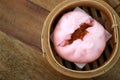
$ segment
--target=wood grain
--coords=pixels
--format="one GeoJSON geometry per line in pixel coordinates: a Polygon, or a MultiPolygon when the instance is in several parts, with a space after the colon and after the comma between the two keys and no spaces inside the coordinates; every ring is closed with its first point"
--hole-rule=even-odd
{"type": "Polygon", "coordinates": [[[50,11],[56,6],[60,3],[64,1],[65,0],[29,0],[32,2],[44,8],[49,11],[50,11]]]}
{"type": "Polygon", "coordinates": [[[111,5],[110,6],[114,8],[114,9],[118,14],[120,17],[120,0],[107,0],[107,3],[111,5]]]}
{"type": "Polygon", "coordinates": [[[80,79],[76,79],[65,76],[53,69],[48,63],[45,57],[43,57],[43,55],[40,49],[41,48],[40,43],[40,37],[43,23],[45,19],[49,12],[49,11],[46,10],[29,2],[25,0],[0,0],[0,42],[0,80],[58,80],[78,80],[80,79]],[[33,46],[38,48],[39,49],[33,48],[33,47],[33,46]],[[25,44],[26,43],[28,44],[25,44]]]}
{"type": "Polygon", "coordinates": [[[118,5],[120,4],[120,0],[107,0],[108,3],[114,8],[118,5]]]}
{"type": "MultiPolygon", "coordinates": [[[[46,0],[29,0],[32,2],[40,6],[49,11],[51,11],[54,7],[55,9],[55,5],[56,6],[65,0],[50,0],[52,1],[46,0]]],[[[120,0],[103,0],[105,1],[115,9],[119,16],[120,16],[120,0]]]]}
{"type": "Polygon", "coordinates": [[[24,42],[40,49],[41,48],[41,44],[40,37],[43,24],[44,21],[49,12],[44,9],[29,2],[25,0],[17,0],[19,1],[13,0],[0,0],[0,30],[1,30],[9,35],[11,35],[24,42]]]}
{"type": "MultiPolygon", "coordinates": [[[[55,8],[55,6],[56,6],[66,0],[29,0],[32,2],[40,6],[49,11],[53,11],[51,10],[55,8]]],[[[106,1],[108,0],[103,0],[106,1]]]]}
{"type": "MultiPolygon", "coordinates": [[[[49,0],[42,0],[37,3],[38,4],[42,1],[41,5],[42,4],[43,4],[49,7],[47,7],[41,6],[43,7],[38,6],[35,4],[34,4],[28,0],[0,0],[0,80],[79,80],[81,79],[76,79],[65,76],[53,69],[48,63],[45,57],[43,57],[43,55],[41,51],[41,47],[40,38],[42,27],[45,19],[49,13],[50,9],[51,11],[53,7],[48,6],[53,3],[52,2],[52,0],[49,4],[49,0]],[[47,5],[46,3],[45,1],[47,1],[47,5]]],[[[111,79],[112,80],[119,80],[120,78],[120,68],[119,70],[120,64],[120,59],[118,62],[110,71],[103,75],[92,79],[87,79],[90,80],[107,80],[111,79]]],[[[118,5],[115,10],[119,13],[120,12],[119,5],[118,5]]],[[[56,0],[59,2],[54,3],[54,6],[61,2],[63,0],[56,0]]],[[[112,2],[107,2],[110,4],[112,4],[112,2]]],[[[116,0],[114,0],[112,1],[114,2],[116,0]]]]}
{"type": "Polygon", "coordinates": [[[47,58],[44,58],[40,51],[32,48],[32,47],[29,46],[12,37],[8,36],[4,33],[0,31],[0,80],[79,80],[77,79],[71,78],[63,75],[54,70],[48,63],[46,59],[47,58]]]}

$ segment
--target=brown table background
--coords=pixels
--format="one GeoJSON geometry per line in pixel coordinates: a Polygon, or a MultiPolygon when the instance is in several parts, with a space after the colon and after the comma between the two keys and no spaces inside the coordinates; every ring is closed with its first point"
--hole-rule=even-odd
{"type": "MultiPolygon", "coordinates": [[[[59,73],[50,66],[47,61],[44,57],[41,50],[41,44],[40,37],[43,24],[45,19],[51,10],[59,3],[63,1],[64,0],[56,0],[58,2],[54,2],[55,0],[11,0],[0,0],[0,80],[81,80],[79,79],[71,78],[63,75],[59,73]]],[[[105,74],[96,78],[88,79],[86,80],[120,80],[120,59],[115,66],[109,71],[105,74]]],[[[120,0],[106,0],[117,12],[120,16],[120,0]]]]}

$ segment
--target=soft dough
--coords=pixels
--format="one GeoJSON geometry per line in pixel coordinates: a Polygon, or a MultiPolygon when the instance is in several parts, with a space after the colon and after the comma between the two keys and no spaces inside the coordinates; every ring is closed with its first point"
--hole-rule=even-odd
{"type": "Polygon", "coordinates": [[[66,60],[70,61],[71,62],[85,64],[83,63],[88,63],[93,61],[97,59],[102,53],[106,45],[106,32],[103,26],[90,16],[86,13],[84,11],[78,10],[74,10],[76,11],[67,12],[69,13],[64,14],[58,22],[53,33],[53,41],[55,49],[59,56],[60,56],[66,60]],[[80,28],[83,23],[90,24],[91,24],[91,26],[87,28],[86,29],[87,32],[83,38],[84,39],[77,38],[79,39],[75,39],[72,43],[67,44],[67,41],[71,39],[72,38],[72,34],[79,28],[80,28]]]}

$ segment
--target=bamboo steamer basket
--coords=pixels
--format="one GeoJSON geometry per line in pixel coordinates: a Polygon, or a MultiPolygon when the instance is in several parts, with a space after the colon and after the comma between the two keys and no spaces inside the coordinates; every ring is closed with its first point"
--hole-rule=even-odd
{"type": "Polygon", "coordinates": [[[42,32],[41,37],[42,49],[43,53],[52,67],[61,73],[68,76],[76,78],[90,78],[95,77],[101,75],[105,73],[113,67],[117,61],[120,55],[120,46],[119,42],[120,38],[119,36],[120,32],[119,30],[120,24],[119,20],[120,21],[119,17],[115,11],[114,11],[112,7],[111,7],[105,2],[101,0],[67,0],[62,3],[56,6],[50,13],[46,19],[44,23],[42,32]],[[63,59],[59,56],[58,55],[55,50],[52,42],[50,38],[50,36],[54,30],[57,23],[63,14],[72,10],[77,6],[81,7],[83,9],[94,18],[104,26],[106,30],[110,32],[112,34],[112,38],[108,41],[105,49],[100,57],[95,61],[87,64],[83,69],[79,69],[74,63],[67,61],[63,59]]]}

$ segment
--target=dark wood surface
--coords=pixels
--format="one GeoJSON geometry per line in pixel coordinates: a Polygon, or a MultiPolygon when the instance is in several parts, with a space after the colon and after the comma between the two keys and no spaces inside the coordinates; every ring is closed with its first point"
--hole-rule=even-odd
{"type": "MultiPolygon", "coordinates": [[[[40,37],[43,24],[45,19],[49,13],[50,11],[39,6],[33,3],[28,0],[0,0],[0,80],[83,80],[81,79],[77,79],[68,77],[63,75],[52,68],[49,64],[46,59],[43,55],[41,50],[41,46],[40,37]]],[[[103,75],[95,78],[89,79],[87,80],[119,80],[120,78],[120,68],[119,70],[120,64],[120,59],[117,63],[110,71],[103,75]]],[[[119,10],[115,10],[118,12],[119,15],[119,10]]]]}

